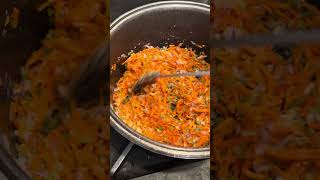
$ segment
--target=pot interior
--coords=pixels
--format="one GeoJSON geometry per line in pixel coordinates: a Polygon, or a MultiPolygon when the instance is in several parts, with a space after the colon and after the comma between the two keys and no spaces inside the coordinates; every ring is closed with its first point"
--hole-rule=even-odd
{"type": "Polygon", "coordinates": [[[116,121],[120,121],[119,117],[116,116],[112,108],[113,100],[112,102],[113,91],[116,86],[117,81],[121,78],[126,69],[122,64],[128,58],[120,55],[127,55],[130,51],[137,52],[145,48],[145,45],[158,46],[160,47],[172,44],[177,45],[182,42],[184,47],[189,47],[195,50],[199,54],[204,51],[207,56],[206,61],[209,62],[209,29],[210,23],[209,14],[210,16],[209,7],[204,6],[204,7],[191,6],[177,3],[167,4],[140,8],[124,15],[111,24],[110,49],[110,66],[116,64],[116,69],[111,71],[110,76],[110,93],[111,115],[116,121]],[[198,45],[204,45],[204,47],[198,47],[198,45]]]}
{"type": "MultiPolygon", "coordinates": [[[[183,46],[193,48],[197,53],[204,52],[208,56],[205,61],[209,62],[209,25],[210,27],[209,11],[203,9],[186,6],[180,5],[182,6],[163,6],[156,8],[140,9],[139,12],[122,17],[122,21],[119,21],[111,25],[110,50],[110,66],[116,63],[116,70],[111,72],[110,77],[110,93],[111,97],[117,82],[122,76],[125,71],[125,67],[121,64],[129,57],[121,57],[121,55],[127,55],[130,51],[137,52],[143,50],[146,45],[158,46],[160,47],[172,44],[178,45],[179,43],[183,43],[183,46]],[[205,45],[205,47],[201,48],[194,44],[205,45]]],[[[111,102],[112,105],[112,98],[110,98],[111,102]]]]}

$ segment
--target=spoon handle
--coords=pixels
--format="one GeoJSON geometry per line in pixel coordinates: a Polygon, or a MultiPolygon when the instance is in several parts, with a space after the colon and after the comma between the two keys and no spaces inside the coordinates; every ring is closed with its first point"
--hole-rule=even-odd
{"type": "Polygon", "coordinates": [[[269,33],[259,35],[255,35],[245,36],[233,39],[218,39],[212,38],[210,47],[213,48],[232,48],[230,47],[236,48],[241,47],[245,45],[250,46],[255,46],[281,44],[301,43],[306,42],[310,43],[314,42],[315,43],[320,41],[320,29],[314,29],[312,30],[301,31],[291,32],[285,32],[277,34],[269,33]]]}
{"type": "Polygon", "coordinates": [[[206,76],[210,75],[210,71],[198,71],[196,72],[190,72],[182,73],[170,74],[160,75],[160,78],[165,78],[174,77],[178,77],[193,76],[206,76]]]}
{"type": "Polygon", "coordinates": [[[124,159],[125,159],[132,148],[134,144],[131,142],[129,142],[129,143],[125,148],[117,160],[112,167],[110,171],[110,175],[113,176],[114,176],[116,172],[121,165],[124,159]]]}

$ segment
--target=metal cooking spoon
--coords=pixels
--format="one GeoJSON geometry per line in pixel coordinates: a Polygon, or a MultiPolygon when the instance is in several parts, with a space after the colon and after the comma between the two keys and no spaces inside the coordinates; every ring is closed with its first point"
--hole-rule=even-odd
{"type": "Polygon", "coordinates": [[[106,77],[107,67],[108,59],[107,61],[109,50],[109,43],[108,39],[105,39],[86,60],[85,63],[81,64],[77,72],[73,73],[73,76],[69,84],[65,89],[65,92],[59,92],[65,100],[70,100],[70,98],[75,97],[82,96],[91,92],[89,90],[96,89],[98,84],[103,81],[107,81],[106,77]],[[85,89],[85,91],[81,92],[78,91],[83,89],[84,84],[85,85],[89,85],[90,89],[85,89]]]}
{"type": "Polygon", "coordinates": [[[179,77],[192,76],[200,77],[201,76],[208,76],[210,75],[210,71],[204,71],[188,72],[184,73],[166,74],[160,74],[160,72],[156,71],[155,72],[151,72],[144,75],[138,80],[132,88],[131,91],[135,94],[141,92],[142,89],[147,85],[149,85],[155,83],[156,79],[161,78],[179,77]]]}
{"type": "Polygon", "coordinates": [[[319,43],[320,39],[320,29],[313,29],[311,30],[298,31],[290,32],[291,31],[286,32],[282,32],[278,34],[270,33],[259,34],[253,35],[248,35],[240,37],[227,39],[221,39],[211,38],[211,42],[210,47],[213,48],[236,48],[241,47],[245,45],[254,46],[261,46],[279,44],[284,44],[305,43],[319,43]]]}

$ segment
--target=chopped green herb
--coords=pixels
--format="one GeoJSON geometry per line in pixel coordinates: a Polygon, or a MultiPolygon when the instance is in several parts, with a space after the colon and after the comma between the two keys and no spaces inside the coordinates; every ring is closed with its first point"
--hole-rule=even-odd
{"type": "Polygon", "coordinates": [[[125,104],[130,100],[130,96],[127,95],[126,98],[121,102],[124,104],[125,104]]]}
{"type": "Polygon", "coordinates": [[[174,88],[174,84],[172,83],[168,83],[167,88],[172,89],[174,88]]]}
{"type": "Polygon", "coordinates": [[[173,112],[175,110],[176,106],[176,104],[171,103],[170,106],[170,108],[173,112]]]}
{"type": "Polygon", "coordinates": [[[192,70],[195,71],[201,70],[196,66],[192,66],[192,70]]]}
{"type": "Polygon", "coordinates": [[[187,143],[191,144],[195,144],[196,140],[197,139],[193,138],[195,139],[189,138],[187,139],[187,143]]]}
{"type": "Polygon", "coordinates": [[[204,143],[203,146],[204,147],[206,147],[210,145],[210,141],[208,141],[204,143]]]}
{"type": "Polygon", "coordinates": [[[45,118],[43,122],[41,131],[43,135],[48,135],[48,133],[49,133],[53,130],[57,128],[61,123],[61,118],[59,112],[53,112],[53,113],[45,118]]]}
{"type": "Polygon", "coordinates": [[[201,125],[201,120],[197,119],[195,120],[195,124],[200,125],[201,125]]]}
{"type": "Polygon", "coordinates": [[[165,129],[164,128],[160,126],[161,127],[158,127],[156,128],[157,132],[161,132],[165,129]]]}

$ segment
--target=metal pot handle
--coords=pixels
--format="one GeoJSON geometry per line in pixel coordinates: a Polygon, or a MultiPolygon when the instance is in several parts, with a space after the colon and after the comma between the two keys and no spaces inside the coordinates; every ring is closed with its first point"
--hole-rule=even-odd
{"type": "Polygon", "coordinates": [[[117,160],[112,167],[110,171],[111,178],[113,176],[114,176],[115,173],[118,169],[122,163],[125,158],[132,148],[134,144],[135,143],[130,142],[123,151],[117,160]]]}
{"type": "Polygon", "coordinates": [[[31,179],[17,164],[12,158],[11,160],[9,153],[3,148],[5,147],[0,146],[0,169],[4,174],[4,175],[10,179],[15,180],[31,180],[31,179]]]}

